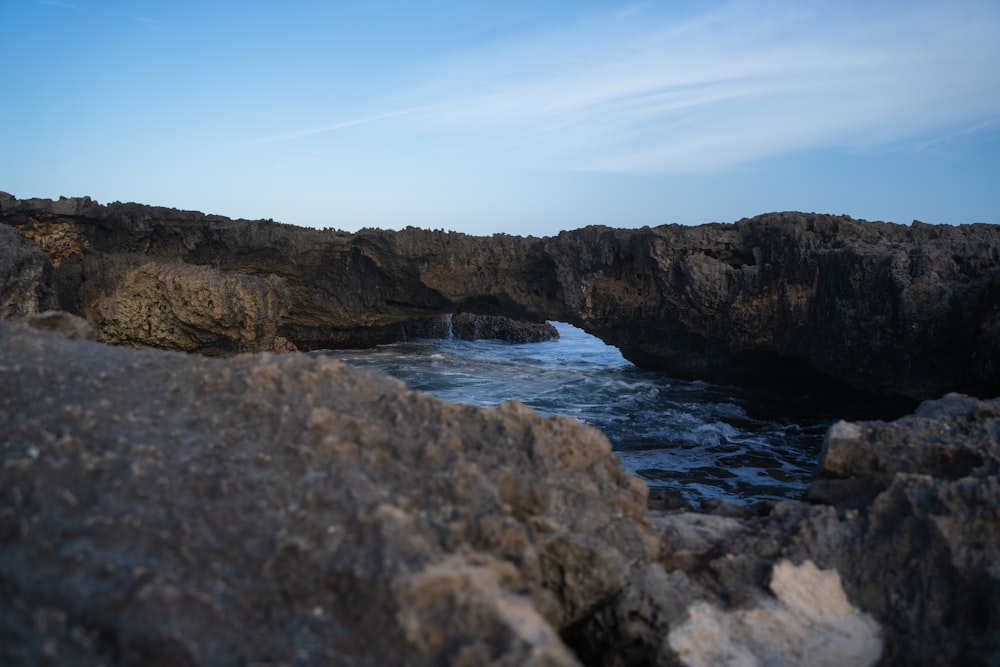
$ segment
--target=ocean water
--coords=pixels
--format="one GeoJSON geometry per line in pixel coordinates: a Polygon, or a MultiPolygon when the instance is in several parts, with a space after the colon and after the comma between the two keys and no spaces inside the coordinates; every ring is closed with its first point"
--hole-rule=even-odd
{"type": "Polygon", "coordinates": [[[410,388],[432,394],[439,399],[489,407],[514,397],[544,416],[559,414],[572,417],[604,432],[626,469],[670,495],[679,495],[696,505],[710,498],[744,504],[763,499],[798,498],[815,471],[823,435],[831,420],[830,416],[801,414],[782,416],[787,397],[719,385],[673,379],[661,373],[637,369],[614,348],[570,325],[553,322],[561,334],[559,340],[532,344],[511,344],[492,340],[466,341],[449,339],[415,340],[364,350],[327,352],[353,367],[383,372],[405,381],[410,388]]]}

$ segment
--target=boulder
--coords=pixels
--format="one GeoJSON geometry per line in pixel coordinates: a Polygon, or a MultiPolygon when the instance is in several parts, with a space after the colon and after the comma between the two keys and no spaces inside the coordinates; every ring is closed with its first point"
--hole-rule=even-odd
{"type": "Polygon", "coordinates": [[[179,263],[146,262],[133,267],[108,261],[100,262],[100,268],[89,266],[87,273],[94,278],[80,292],[90,305],[87,314],[102,341],[114,344],[136,346],[143,345],[165,349],[216,355],[263,351],[282,352],[294,350],[294,346],[277,333],[281,322],[289,307],[289,295],[283,279],[273,276],[260,277],[226,272],[206,266],[191,266],[179,263]]]}
{"type": "Polygon", "coordinates": [[[225,360],[153,350],[109,346],[0,323],[0,662],[6,665],[77,664],[227,665],[236,664],[353,665],[503,664],[563,666],[580,664],[559,633],[611,599],[625,586],[631,568],[654,557],[657,546],[645,505],[645,485],[624,472],[603,435],[568,418],[543,419],[514,401],[489,410],[440,402],[387,377],[351,370],[333,359],[300,354],[240,356],[225,360]]]}
{"type": "Polygon", "coordinates": [[[956,394],[922,404],[916,413],[893,422],[839,422],[828,432],[820,476],[808,492],[813,503],[785,501],[746,508],[720,508],[725,515],[684,511],[653,514],[662,541],[659,560],[631,571],[629,582],[617,597],[572,629],[572,637],[588,664],[612,665],[633,664],[844,664],[993,665],[1000,659],[1000,399],[983,401],[956,394]]]}

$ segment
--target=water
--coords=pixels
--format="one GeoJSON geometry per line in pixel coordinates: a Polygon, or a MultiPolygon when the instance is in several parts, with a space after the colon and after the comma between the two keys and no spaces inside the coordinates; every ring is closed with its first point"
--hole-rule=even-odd
{"type": "Polygon", "coordinates": [[[618,350],[570,325],[554,323],[562,336],[556,341],[519,345],[495,341],[419,340],[383,346],[369,350],[328,352],[353,367],[381,371],[405,381],[412,389],[427,392],[443,400],[491,407],[514,397],[544,416],[560,414],[573,417],[602,431],[608,437],[626,469],[644,479],[651,487],[664,487],[668,494],[678,494],[694,504],[713,498],[739,503],[800,496],[814,471],[823,435],[831,420],[820,417],[779,417],[781,397],[704,383],[672,379],[660,373],[640,370],[622,357],[618,350]]]}

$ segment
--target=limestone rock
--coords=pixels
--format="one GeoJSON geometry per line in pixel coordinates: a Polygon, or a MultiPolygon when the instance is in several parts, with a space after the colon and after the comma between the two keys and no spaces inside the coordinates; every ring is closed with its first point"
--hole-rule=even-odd
{"type": "Polygon", "coordinates": [[[28,240],[22,232],[15,228],[5,225],[0,225],[0,318],[13,318],[50,309],[57,306],[55,293],[52,287],[52,263],[48,255],[39,247],[28,240]]]}
{"type": "Polygon", "coordinates": [[[764,598],[755,607],[724,611],[709,603],[701,602],[689,607],[687,620],[670,631],[668,641],[682,663],[691,667],[703,667],[732,665],[790,667],[807,664],[819,667],[867,667],[876,663],[881,656],[882,644],[879,624],[847,601],[836,571],[821,571],[809,560],[798,567],[785,560],[775,565],[770,586],[775,598],[764,598]]]}
{"type": "Polygon", "coordinates": [[[900,225],[809,213],[773,213],[733,223],[688,227],[675,225],[629,230],[594,227],[564,232],[552,238],[479,237],[409,228],[401,231],[362,230],[355,234],[297,228],[268,221],[235,220],[188,211],[119,203],[102,206],[90,200],[21,200],[0,196],[0,221],[18,228],[49,251],[56,265],[54,281],[63,308],[87,317],[95,302],[81,297],[91,257],[129,255],[212,267],[227,273],[284,278],[291,303],[277,333],[302,349],[361,347],[397,340],[401,323],[457,311],[532,321],[565,320],[616,346],[634,363],[684,377],[740,384],[796,383],[811,393],[849,388],[893,400],[884,408],[900,414],[898,406],[956,391],[987,397],[1000,391],[1000,226],[979,224],[958,226],[900,225]]]}
{"type": "Polygon", "coordinates": [[[603,435],[568,418],[543,419],[513,401],[492,410],[439,402],[386,377],[351,370],[332,358],[303,355],[245,355],[225,360],[153,350],[115,347],[0,324],[0,629],[0,662],[6,665],[181,664],[411,665],[473,664],[570,666],[578,663],[559,632],[614,597],[632,569],[654,557],[657,547],[645,506],[645,486],[624,472],[603,435]]]}
{"type": "Polygon", "coordinates": [[[559,335],[555,327],[546,322],[528,322],[513,320],[507,317],[491,315],[475,315],[464,313],[453,316],[452,329],[457,337],[468,340],[491,339],[497,339],[512,343],[529,343],[549,341],[558,339],[559,335]]]}
{"type": "Polygon", "coordinates": [[[824,651],[844,642],[829,658],[847,664],[992,665],[1000,658],[1000,399],[986,401],[951,394],[939,400],[925,402],[914,414],[892,422],[839,422],[829,430],[819,477],[809,492],[813,503],[785,501],[744,508],[725,507],[722,514],[685,511],[652,514],[660,536],[660,554],[655,562],[631,570],[619,595],[572,628],[570,635],[587,663],[596,665],[759,664],[824,664],[824,651]],[[881,659],[874,640],[874,624],[880,625],[881,659]]]}
{"type": "Polygon", "coordinates": [[[175,263],[148,262],[119,272],[112,270],[101,291],[91,283],[91,307],[88,314],[102,341],[133,346],[144,345],[165,349],[214,354],[263,351],[280,352],[294,350],[294,346],[278,334],[281,320],[290,306],[287,289],[282,279],[272,276],[262,278],[241,274],[230,274],[205,266],[191,266],[175,263]]]}

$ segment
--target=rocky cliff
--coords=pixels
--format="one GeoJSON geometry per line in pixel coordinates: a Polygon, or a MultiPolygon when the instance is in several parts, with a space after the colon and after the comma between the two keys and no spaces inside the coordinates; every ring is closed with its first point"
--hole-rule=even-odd
{"type": "Polygon", "coordinates": [[[0,193],[0,220],[48,252],[52,263],[52,286],[62,308],[87,317],[101,340],[222,354],[245,351],[367,346],[397,338],[401,323],[451,312],[501,315],[528,321],[560,320],[575,324],[618,347],[633,362],[679,376],[737,383],[798,382],[831,386],[840,384],[882,396],[922,400],[955,390],[988,397],[1000,393],[1000,228],[992,225],[941,226],[876,223],[835,216],[795,213],[771,214],[726,225],[674,226],[628,230],[592,227],[545,238],[483,237],[409,229],[398,232],[363,230],[355,234],[297,228],[268,221],[248,221],[134,204],[101,205],[87,199],[21,200],[0,193]],[[178,275],[197,275],[177,265],[199,265],[205,279],[183,285],[178,275]],[[141,287],[125,276],[142,276],[141,287]]]}
{"type": "Polygon", "coordinates": [[[514,402],[490,410],[437,402],[388,378],[350,370],[332,359],[301,354],[240,356],[229,359],[109,346],[31,328],[86,332],[65,314],[0,325],[0,660],[11,665],[360,665],[748,665],[995,664],[1000,658],[1000,404],[951,394],[896,422],[836,423],[827,436],[820,477],[809,493],[813,503],[787,501],[746,508],[718,506],[713,513],[647,512],[645,486],[622,471],[603,435],[566,418],[543,419],[514,402]]]}

